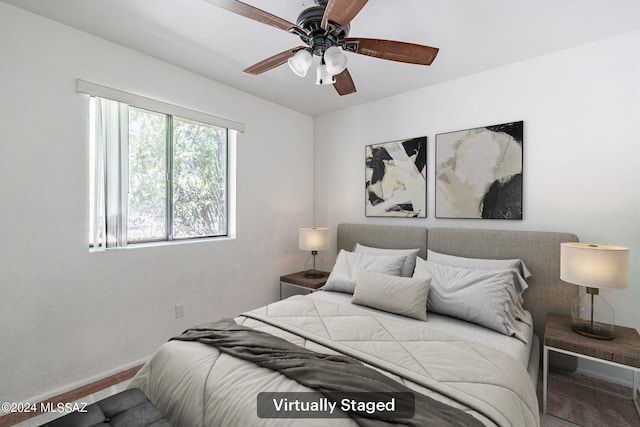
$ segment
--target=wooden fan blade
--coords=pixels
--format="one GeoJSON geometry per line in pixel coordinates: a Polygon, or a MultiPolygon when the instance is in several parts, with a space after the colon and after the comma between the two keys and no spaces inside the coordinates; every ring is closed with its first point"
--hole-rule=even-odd
{"type": "Polygon", "coordinates": [[[343,72],[335,76],[336,82],[334,83],[334,87],[340,96],[351,94],[356,92],[355,86],[351,76],[346,68],[343,72]]]}
{"type": "Polygon", "coordinates": [[[363,7],[367,4],[368,0],[329,0],[324,13],[321,25],[323,29],[328,29],[327,25],[329,21],[337,24],[341,27],[344,27],[349,24],[354,17],[360,12],[363,7]]]}
{"type": "Polygon", "coordinates": [[[245,17],[271,26],[283,30],[288,31],[292,28],[298,28],[295,24],[260,9],[237,0],[205,0],[210,3],[226,10],[245,17]]]}
{"type": "Polygon", "coordinates": [[[396,41],[364,38],[344,38],[343,45],[345,50],[369,56],[387,60],[423,65],[431,65],[439,50],[438,48],[410,43],[396,41]]]}
{"type": "Polygon", "coordinates": [[[247,73],[257,75],[265,72],[283,64],[299,50],[305,48],[301,46],[281,52],[272,56],[249,67],[242,71],[247,73]]]}

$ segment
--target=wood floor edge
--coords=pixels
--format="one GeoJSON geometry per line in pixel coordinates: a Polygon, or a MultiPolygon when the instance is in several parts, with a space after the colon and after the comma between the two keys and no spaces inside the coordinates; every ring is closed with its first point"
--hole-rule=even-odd
{"type": "Polygon", "coordinates": [[[70,403],[109,387],[131,379],[139,370],[143,366],[141,364],[88,384],[67,392],[55,396],[35,404],[36,411],[32,412],[14,412],[0,417],[0,427],[7,427],[26,420],[41,414],[40,408],[46,407],[50,404],[55,405],[59,403],[70,403]]]}

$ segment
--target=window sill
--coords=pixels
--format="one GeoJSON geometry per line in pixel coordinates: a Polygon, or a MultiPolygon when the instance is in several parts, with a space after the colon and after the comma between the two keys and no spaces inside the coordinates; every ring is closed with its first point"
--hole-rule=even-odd
{"type": "Polygon", "coordinates": [[[144,242],[138,243],[133,243],[129,244],[125,247],[103,248],[89,248],[89,253],[99,253],[107,251],[136,249],[158,247],[172,246],[183,245],[198,244],[214,242],[228,241],[235,240],[236,236],[223,236],[219,237],[206,237],[191,239],[182,239],[167,241],[144,242]]]}

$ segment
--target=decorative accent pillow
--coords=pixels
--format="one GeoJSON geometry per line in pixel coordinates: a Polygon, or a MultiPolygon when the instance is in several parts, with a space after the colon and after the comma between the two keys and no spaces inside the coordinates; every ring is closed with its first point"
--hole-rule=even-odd
{"type": "Polygon", "coordinates": [[[417,259],[414,278],[422,278],[431,277],[431,283],[428,298],[428,310],[458,318],[481,325],[506,335],[515,337],[526,343],[527,339],[521,332],[517,322],[517,316],[512,299],[513,280],[514,274],[513,269],[497,270],[483,270],[455,267],[417,259]]]}
{"type": "Polygon", "coordinates": [[[400,277],[364,270],[360,270],[352,300],[353,303],[425,321],[427,320],[427,300],[431,278],[426,277],[420,278],[400,277]]]}
{"type": "Polygon", "coordinates": [[[354,252],[357,253],[373,255],[394,256],[406,256],[406,259],[401,269],[400,276],[405,277],[412,277],[415,266],[416,258],[420,249],[389,249],[375,248],[362,245],[358,243],[354,248],[354,252]]]}
{"type": "Polygon", "coordinates": [[[513,281],[515,291],[515,295],[513,299],[514,303],[522,304],[522,293],[529,287],[525,279],[532,276],[530,272],[522,260],[518,259],[484,259],[460,257],[451,255],[444,254],[428,250],[427,253],[427,260],[436,263],[456,267],[483,270],[515,270],[513,281]]]}
{"type": "Polygon", "coordinates": [[[360,270],[366,269],[372,271],[383,273],[399,277],[401,268],[405,261],[406,256],[380,256],[361,254],[341,250],[336,260],[335,265],[330,274],[325,285],[323,286],[322,290],[353,293],[360,270]]]}

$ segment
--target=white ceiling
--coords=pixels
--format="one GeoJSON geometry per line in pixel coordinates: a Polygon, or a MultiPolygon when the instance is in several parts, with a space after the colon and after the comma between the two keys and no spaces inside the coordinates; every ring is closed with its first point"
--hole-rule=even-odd
{"type": "MultiPolygon", "coordinates": [[[[296,36],[223,10],[203,0],[2,0],[8,3],[119,44],[308,115],[314,116],[401,93],[631,31],[640,29],[640,0],[371,0],[352,21],[349,37],[365,37],[397,40],[440,47],[439,55],[430,67],[399,63],[348,53],[349,69],[357,89],[357,93],[340,97],[331,86],[316,86],[313,67],[305,78],[297,77],[284,65],[257,76],[243,73],[244,68],[272,55],[302,44],[296,36]]],[[[313,0],[245,0],[245,2],[295,23],[300,10],[314,5],[313,0]]],[[[599,61],[598,52],[593,52],[594,66],[599,61]]]]}

